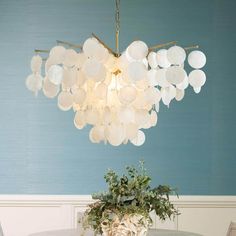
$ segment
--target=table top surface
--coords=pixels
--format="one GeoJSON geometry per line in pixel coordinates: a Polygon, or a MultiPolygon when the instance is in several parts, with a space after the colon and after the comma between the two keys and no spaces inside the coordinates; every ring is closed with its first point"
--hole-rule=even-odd
{"type": "MultiPolygon", "coordinates": [[[[154,229],[150,229],[148,233],[148,236],[202,236],[200,235],[195,233],[179,231],[171,230],[154,229]]],[[[31,236],[80,236],[80,232],[78,230],[72,229],[68,229],[70,230],[61,230],[42,232],[29,235],[31,236]]],[[[90,231],[90,232],[85,233],[85,236],[94,236],[93,232],[90,231]]]]}

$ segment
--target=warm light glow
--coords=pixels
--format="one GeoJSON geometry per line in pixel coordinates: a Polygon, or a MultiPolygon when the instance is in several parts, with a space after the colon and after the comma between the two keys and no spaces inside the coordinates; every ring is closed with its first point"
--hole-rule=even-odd
{"type": "Polygon", "coordinates": [[[114,55],[103,45],[95,38],[93,37],[86,40],[80,52],[60,46],[56,46],[52,48],[45,63],[45,74],[43,79],[41,75],[42,58],[38,55],[33,57],[31,63],[32,74],[26,78],[26,85],[28,89],[36,94],[42,89],[45,96],[49,98],[57,97],[59,109],[66,111],[73,109],[75,113],[74,122],[76,128],[83,129],[86,125],[90,125],[91,129],[89,135],[91,142],[96,143],[104,142],[116,146],[130,142],[134,145],[139,146],[145,142],[145,134],[143,130],[157,125],[160,100],[168,107],[173,100],[180,101],[184,98],[185,90],[189,84],[193,87],[195,93],[199,93],[206,80],[205,73],[200,69],[206,64],[206,56],[201,52],[196,50],[190,53],[188,57],[189,65],[195,69],[187,75],[184,65],[186,58],[187,52],[184,48],[177,46],[173,46],[168,49],[158,49],[157,52],[149,50],[146,44],[141,41],[133,41],[119,57],[114,55]]]}

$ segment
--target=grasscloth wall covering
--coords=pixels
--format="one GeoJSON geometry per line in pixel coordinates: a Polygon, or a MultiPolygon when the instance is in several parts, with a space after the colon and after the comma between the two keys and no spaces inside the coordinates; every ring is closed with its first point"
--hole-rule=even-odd
{"type": "Polygon", "coordinates": [[[109,167],[120,171],[124,165],[136,163],[139,159],[144,159],[155,184],[168,183],[179,188],[179,194],[199,194],[208,195],[215,194],[236,195],[236,144],[236,112],[235,108],[236,94],[235,69],[236,46],[235,16],[236,0],[122,0],[121,5],[121,48],[125,48],[133,39],[140,38],[150,45],[176,40],[183,46],[198,43],[207,54],[208,62],[206,67],[207,81],[200,95],[196,96],[192,91],[188,90],[185,99],[179,103],[175,102],[169,109],[162,105],[157,127],[146,131],[147,137],[146,143],[140,148],[129,145],[115,148],[108,145],[98,144],[91,144],[87,136],[88,128],[81,131],[76,130],[73,124],[73,112],[62,112],[57,108],[55,100],[49,100],[40,95],[36,100],[26,89],[24,82],[30,71],[28,65],[35,47],[45,49],[53,47],[56,38],[77,43],[83,42],[92,32],[96,33],[110,45],[114,47],[114,5],[112,0],[0,0],[0,127],[0,193],[35,194],[89,194],[104,188],[103,179],[104,171],[109,167]]]}

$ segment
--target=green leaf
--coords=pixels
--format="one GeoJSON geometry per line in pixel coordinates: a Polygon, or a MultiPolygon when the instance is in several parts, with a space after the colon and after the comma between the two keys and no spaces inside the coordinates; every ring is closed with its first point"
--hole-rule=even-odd
{"type": "Polygon", "coordinates": [[[93,199],[98,200],[94,203],[89,205],[84,218],[84,225],[90,226],[96,233],[102,233],[101,223],[106,221],[106,224],[110,224],[114,219],[116,217],[122,218],[125,214],[140,214],[150,220],[149,213],[154,210],[161,220],[163,220],[179,214],[179,213],[169,199],[169,194],[176,194],[176,190],[166,185],[161,185],[151,188],[151,179],[144,167],[144,163],[142,160],[139,164],[138,168],[131,166],[126,166],[126,172],[120,177],[117,173],[112,170],[108,170],[104,177],[105,180],[108,186],[108,191],[94,194],[92,195],[93,199]]]}

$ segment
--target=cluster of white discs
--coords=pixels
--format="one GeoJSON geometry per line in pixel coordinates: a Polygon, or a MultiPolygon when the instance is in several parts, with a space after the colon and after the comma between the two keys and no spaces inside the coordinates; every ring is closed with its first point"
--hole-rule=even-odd
{"type": "Polygon", "coordinates": [[[74,123],[77,129],[83,129],[87,124],[92,126],[89,135],[90,140],[94,143],[104,142],[116,146],[130,142],[135,145],[140,146],[145,142],[145,135],[142,129],[147,129],[156,125],[158,118],[159,104],[161,100],[167,107],[174,98],[178,101],[183,99],[187,87],[191,85],[196,93],[199,93],[206,80],[205,73],[200,69],[206,64],[206,57],[202,52],[197,50],[190,52],[187,59],[189,64],[193,69],[188,76],[184,68],[184,63],[186,59],[186,50],[178,46],[173,46],[168,49],[161,49],[156,52],[150,51],[145,43],[141,41],[134,41],[128,47],[118,58],[111,53],[98,41],[94,38],[90,38],[85,41],[81,52],[77,52],[72,49],[67,49],[61,46],[56,46],[51,49],[49,56],[45,63],[45,74],[44,79],[41,74],[42,58],[38,55],[32,57],[31,64],[31,69],[33,73],[26,78],[26,85],[28,89],[36,94],[42,89],[45,96],[49,98],[57,97],[58,106],[61,110],[66,111],[73,109],[75,113],[74,123]]]}

